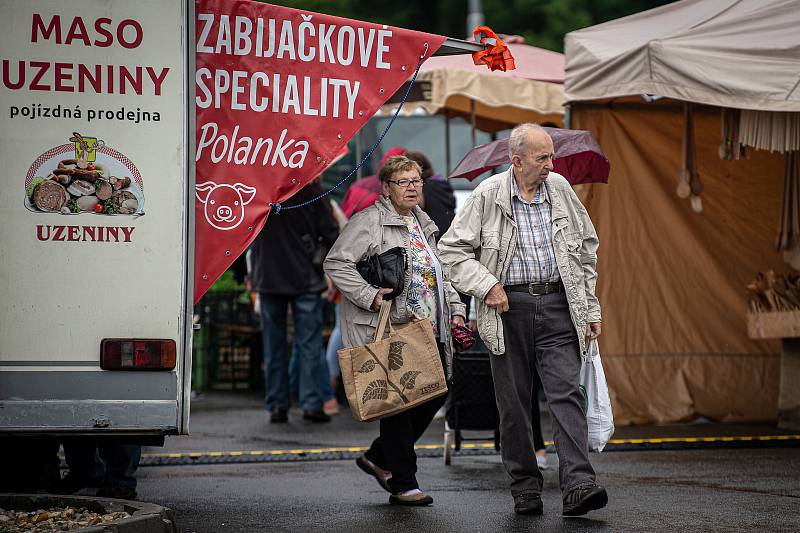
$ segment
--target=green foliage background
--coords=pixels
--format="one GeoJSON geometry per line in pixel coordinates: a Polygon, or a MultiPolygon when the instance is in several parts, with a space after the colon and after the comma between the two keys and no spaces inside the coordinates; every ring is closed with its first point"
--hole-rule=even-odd
{"type": "MultiPolygon", "coordinates": [[[[483,10],[486,24],[498,33],[524,35],[527,44],[562,52],[564,35],[571,31],[590,26],[670,3],[670,0],[483,0],[483,10]]],[[[339,16],[375,22],[464,39],[466,30],[467,0],[399,0],[392,2],[380,2],[373,0],[278,0],[270,3],[339,16]]]]}

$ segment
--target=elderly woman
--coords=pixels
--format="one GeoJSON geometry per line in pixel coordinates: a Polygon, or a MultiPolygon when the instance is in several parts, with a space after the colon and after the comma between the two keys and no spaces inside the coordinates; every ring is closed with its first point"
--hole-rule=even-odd
{"type": "MultiPolygon", "coordinates": [[[[356,264],[365,257],[399,246],[404,247],[409,258],[403,292],[392,302],[391,317],[392,324],[402,324],[414,320],[431,319],[443,364],[448,368],[452,360],[451,323],[464,324],[465,307],[448,281],[444,279],[436,245],[437,227],[418,206],[422,198],[421,169],[417,163],[403,156],[390,158],[380,170],[378,176],[382,186],[382,197],[371,206],[351,218],[325,260],[324,269],[344,296],[340,307],[343,342],[345,347],[361,346],[372,340],[384,294],[390,293],[393,289],[370,286],[357,271],[356,264]]],[[[393,504],[418,506],[432,503],[432,498],[420,490],[415,474],[417,470],[414,446],[444,402],[445,395],[403,412],[380,420],[380,434],[357,463],[362,470],[375,478],[384,489],[391,493],[389,500],[393,504]]]]}

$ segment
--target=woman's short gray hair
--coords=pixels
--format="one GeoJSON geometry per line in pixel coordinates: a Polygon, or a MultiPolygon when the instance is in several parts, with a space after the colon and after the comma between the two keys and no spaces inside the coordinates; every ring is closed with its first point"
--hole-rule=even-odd
{"type": "Polygon", "coordinates": [[[396,173],[413,170],[414,171],[421,176],[422,171],[420,165],[415,161],[404,156],[393,156],[388,159],[380,169],[378,175],[379,181],[383,183],[388,183],[396,173]]]}
{"type": "Polygon", "coordinates": [[[544,128],[538,124],[532,123],[524,123],[513,128],[510,134],[508,144],[508,148],[509,160],[516,154],[519,154],[524,151],[526,141],[530,132],[536,130],[545,132],[544,128]]]}

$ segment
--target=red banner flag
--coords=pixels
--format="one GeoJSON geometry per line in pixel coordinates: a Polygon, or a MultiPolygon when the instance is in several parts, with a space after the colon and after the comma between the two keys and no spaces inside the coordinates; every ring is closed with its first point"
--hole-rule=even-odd
{"type": "Polygon", "coordinates": [[[195,302],[248,246],[263,227],[272,204],[286,201],[325,169],[345,145],[389,97],[412,75],[422,56],[429,57],[444,43],[445,37],[245,0],[196,0],[196,187],[195,302]]]}

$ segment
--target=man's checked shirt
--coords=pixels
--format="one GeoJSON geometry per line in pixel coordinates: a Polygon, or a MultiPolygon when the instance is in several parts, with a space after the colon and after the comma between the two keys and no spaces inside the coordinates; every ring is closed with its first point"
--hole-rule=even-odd
{"type": "Polygon", "coordinates": [[[555,254],[552,241],[552,223],[550,199],[544,184],[540,186],[531,203],[526,202],[519,191],[515,180],[512,175],[512,202],[514,219],[517,226],[517,246],[510,263],[505,284],[510,285],[533,283],[554,282],[560,279],[557,267],[555,254]]]}

